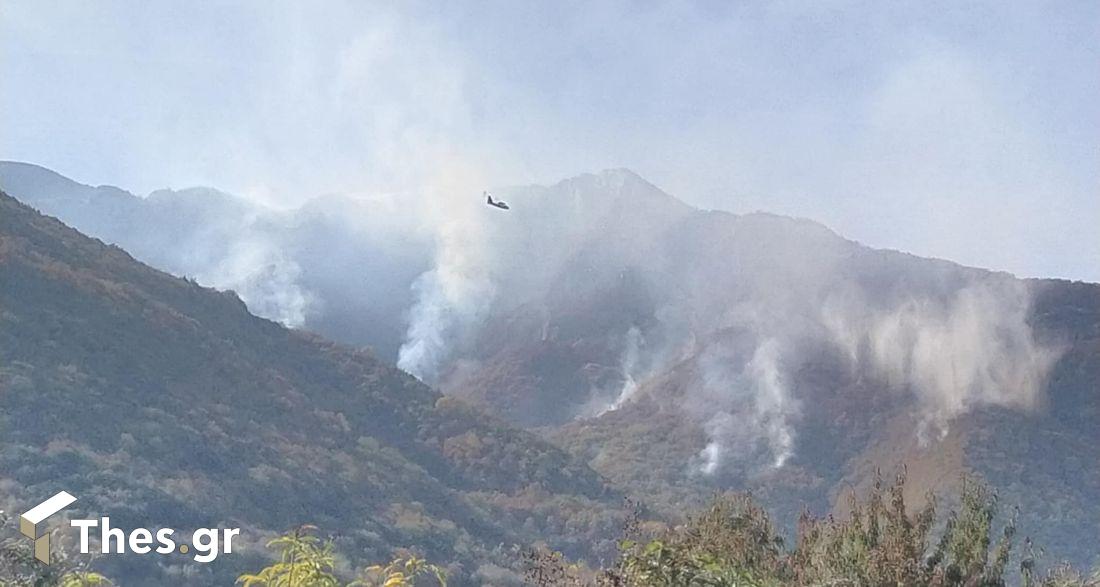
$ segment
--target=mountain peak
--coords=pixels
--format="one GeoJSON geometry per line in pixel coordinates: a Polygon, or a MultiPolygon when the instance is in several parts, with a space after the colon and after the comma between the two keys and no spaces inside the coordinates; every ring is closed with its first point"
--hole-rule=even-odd
{"type": "Polygon", "coordinates": [[[596,175],[612,179],[619,179],[623,181],[638,181],[648,183],[646,180],[637,173],[630,169],[625,167],[620,167],[618,168],[609,168],[601,171],[596,175]]]}
{"type": "Polygon", "coordinates": [[[613,210],[624,211],[634,214],[678,215],[691,212],[694,208],[666,192],[628,168],[613,168],[594,173],[586,173],[560,181],[549,188],[550,192],[563,192],[579,202],[599,208],[610,204],[613,210]]]}

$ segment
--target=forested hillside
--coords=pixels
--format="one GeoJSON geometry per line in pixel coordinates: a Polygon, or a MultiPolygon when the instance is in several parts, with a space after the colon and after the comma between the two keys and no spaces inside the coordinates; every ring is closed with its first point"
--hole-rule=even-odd
{"type": "MultiPolygon", "coordinates": [[[[791,535],[800,510],[841,511],[851,489],[866,490],[877,472],[909,469],[908,502],[919,505],[928,491],[956,500],[965,475],[986,479],[1004,502],[1021,508],[1020,530],[1041,546],[1084,567],[1095,562],[1094,538],[1100,534],[1100,328],[1100,285],[1033,279],[863,246],[812,221],[762,213],[738,214],[693,209],[626,169],[583,175],[548,186],[524,186],[495,192],[514,205],[505,213],[476,201],[443,227],[430,248],[404,225],[384,226],[393,211],[376,201],[318,200],[287,216],[243,220],[233,198],[208,189],[158,193],[145,199],[63,181],[42,168],[10,163],[0,167],[7,183],[27,191],[33,200],[91,227],[105,238],[140,246],[171,264],[192,256],[247,276],[252,310],[308,298],[318,302],[305,326],[347,343],[378,342],[383,362],[393,362],[439,390],[556,444],[658,515],[675,520],[717,491],[751,490],[791,535]],[[179,252],[161,238],[145,239],[138,217],[179,232],[179,252]],[[128,224],[107,226],[119,197],[137,214],[128,224]],[[264,255],[237,257],[240,241],[262,240],[264,255]]],[[[527,490],[502,501],[516,508],[498,521],[537,535],[541,517],[526,515],[540,494],[527,490]]],[[[454,438],[449,455],[484,450],[470,437],[454,438]]],[[[611,549],[607,541],[590,546],[602,556],[611,549]]],[[[262,322],[291,340],[306,338],[262,322]]],[[[569,554],[589,551],[579,539],[569,554]]],[[[332,353],[357,353],[331,344],[332,353]]]]}
{"type": "MultiPolygon", "coordinates": [[[[621,521],[620,498],[592,470],[546,442],[445,397],[375,357],[250,315],[235,294],[208,289],[139,264],[124,251],[87,237],[0,194],[0,482],[9,501],[0,507],[15,512],[63,489],[79,497],[72,515],[108,515],[121,527],[241,525],[243,540],[253,546],[296,525],[311,523],[334,535],[350,566],[386,559],[398,548],[408,548],[449,564],[454,584],[477,584],[478,572],[498,573],[514,561],[509,546],[543,539],[577,557],[607,551],[621,521]]],[[[227,583],[252,560],[247,555],[228,557],[206,567],[167,557],[105,557],[96,564],[112,576],[153,581],[153,570],[203,585],[213,576],[227,583]]]]}

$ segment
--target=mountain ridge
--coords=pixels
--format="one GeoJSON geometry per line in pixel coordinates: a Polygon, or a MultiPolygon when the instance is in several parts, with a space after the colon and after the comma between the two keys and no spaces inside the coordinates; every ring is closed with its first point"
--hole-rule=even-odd
{"type": "MultiPolygon", "coordinates": [[[[612,547],[609,541],[621,518],[617,494],[595,473],[546,442],[441,395],[371,355],[252,316],[237,297],[147,268],[121,249],[88,238],[0,193],[0,281],[3,285],[0,337],[0,423],[6,440],[0,448],[0,469],[6,494],[24,504],[63,487],[79,497],[79,512],[107,515],[122,526],[241,525],[249,545],[297,524],[312,523],[339,535],[338,541],[362,557],[353,563],[382,560],[398,547],[413,547],[451,564],[457,584],[474,584],[480,564],[508,565],[511,554],[497,551],[498,545],[560,535],[559,547],[581,556],[612,547]],[[563,521],[553,503],[565,504],[580,518],[570,523],[589,530],[569,537],[548,530],[563,521]]],[[[99,562],[115,577],[175,577],[193,583],[230,580],[252,559],[238,558],[186,578],[184,562],[108,557],[99,562]]]]}
{"type": "MultiPolygon", "coordinates": [[[[388,360],[416,341],[432,350],[402,365],[446,392],[554,441],[612,481],[616,487],[670,514],[719,490],[752,490],[785,519],[794,519],[805,505],[824,512],[841,507],[846,487],[865,487],[875,475],[911,463],[911,503],[919,503],[927,489],[951,496],[963,474],[985,477],[1011,503],[1032,514],[1020,527],[1041,545],[1084,566],[1097,557],[1087,542],[1100,523],[1100,479],[1088,462],[1098,462],[1100,396],[1100,286],[1086,282],[1034,279],[859,244],[811,220],[761,213],[741,214],[693,209],[628,171],[611,171],[540,185],[494,191],[515,206],[505,215],[471,208],[425,249],[360,244],[352,230],[332,242],[316,236],[340,233],[324,221],[296,235],[296,245],[334,242],[317,255],[295,257],[303,290],[321,291],[335,313],[324,331],[345,339],[384,329],[388,360]],[[356,322],[357,298],[390,304],[372,320],[356,322]],[[308,272],[326,266],[331,284],[320,290],[308,272]]],[[[384,241],[394,237],[382,230],[358,228],[384,241]]],[[[276,238],[271,249],[293,251],[276,238]]]]}

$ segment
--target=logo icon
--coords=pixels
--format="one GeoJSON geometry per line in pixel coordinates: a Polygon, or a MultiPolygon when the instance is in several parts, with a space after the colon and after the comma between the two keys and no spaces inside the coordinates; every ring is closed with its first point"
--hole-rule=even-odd
{"type": "Polygon", "coordinates": [[[36,559],[46,564],[50,564],[50,535],[46,527],[46,520],[70,505],[78,499],[65,491],[61,491],[52,497],[34,507],[20,516],[20,530],[23,535],[34,541],[34,555],[36,559]]]}

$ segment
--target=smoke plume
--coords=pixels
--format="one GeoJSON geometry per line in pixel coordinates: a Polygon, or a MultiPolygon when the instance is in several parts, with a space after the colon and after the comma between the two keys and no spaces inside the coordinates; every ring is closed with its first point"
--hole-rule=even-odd
{"type": "Polygon", "coordinates": [[[707,349],[699,360],[702,374],[690,409],[705,417],[704,429],[710,440],[698,456],[698,470],[705,474],[716,474],[725,463],[732,461],[753,466],[782,467],[793,454],[795,439],[794,425],[800,409],[800,402],[792,397],[788,389],[781,356],[782,344],[776,339],[766,339],[753,350],[750,359],[738,368],[736,359],[721,345],[707,349]]]}
{"type": "Polygon", "coordinates": [[[234,290],[253,314],[277,321],[289,327],[300,327],[304,325],[310,312],[316,309],[317,301],[312,293],[303,286],[301,266],[271,241],[259,239],[254,240],[246,237],[227,243],[226,254],[211,267],[201,269],[195,275],[198,281],[222,289],[234,290]]]}
{"type": "Polygon", "coordinates": [[[995,406],[1025,410],[1035,409],[1042,401],[1042,389],[1050,368],[1061,351],[1037,343],[1027,322],[1031,299],[1026,287],[1018,282],[1006,280],[991,280],[961,288],[941,302],[926,298],[907,299],[890,309],[854,313],[851,307],[838,313],[836,304],[829,307],[824,321],[832,331],[834,341],[849,359],[854,369],[868,369],[881,377],[889,389],[914,395],[922,415],[921,439],[927,442],[930,430],[945,436],[951,420],[978,406],[995,406]]]}
{"type": "Polygon", "coordinates": [[[492,229],[486,222],[485,206],[477,195],[482,185],[470,168],[455,164],[444,169],[437,180],[424,192],[424,216],[435,235],[435,247],[433,267],[418,277],[412,288],[414,301],[410,310],[406,338],[399,351],[397,365],[428,383],[436,383],[441,367],[454,356],[455,349],[469,341],[483,321],[494,301],[495,291],[491,257],[493,236],[492,229]]]}

